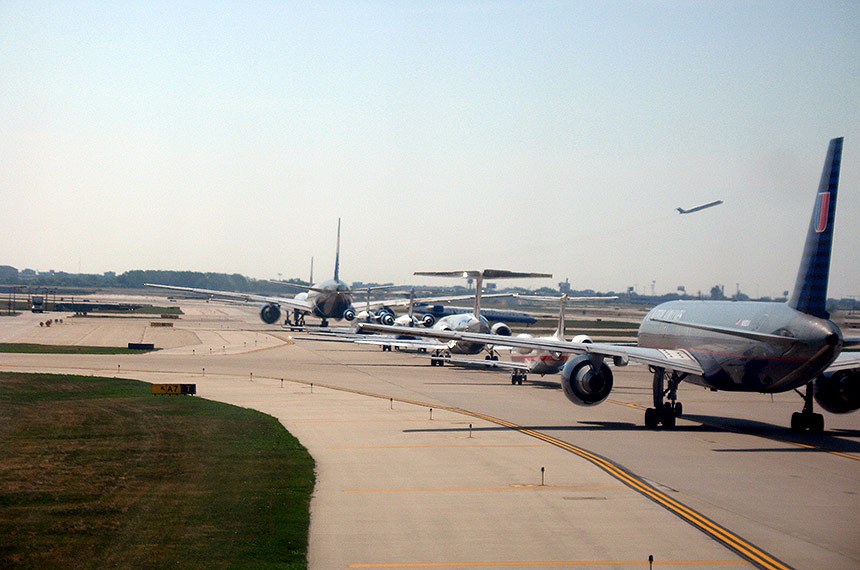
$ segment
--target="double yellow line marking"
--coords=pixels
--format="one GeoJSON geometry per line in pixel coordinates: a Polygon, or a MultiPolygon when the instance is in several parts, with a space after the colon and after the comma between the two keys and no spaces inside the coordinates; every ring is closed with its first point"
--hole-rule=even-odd
{"type": "MultiPolygon", "coordinates": [[[[468,416],[511,429],[565,450],[587,460],[630,488],[645,496],[735,552],[746,560],[760,568],[771,570],[787,570],[791,568],[780,560],[701,514],[665,494],[632,473],[605,458],[579,447],[547,435],[495,417],[463,409],[444,406],[435,406],[424,402],[395,398],[369,392],[353,389],[314,383],[314,385],[333,390],[431,408],[468,416]]],[[[295,381],[305,385],[311,382],[295,381]]]]}

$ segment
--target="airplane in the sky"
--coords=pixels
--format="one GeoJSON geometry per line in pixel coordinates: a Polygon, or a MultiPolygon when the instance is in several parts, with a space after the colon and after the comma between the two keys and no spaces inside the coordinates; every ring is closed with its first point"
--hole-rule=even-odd
{"type": "MultiPolygon", "coordinates": [[[[281,318],[282,310],[293,311],[294,319],[291,323],[288,316],[285,324],[298,327],[305,325],[305,315],[313,315],[321,319],[321,327],[327,327],[330,319],[351,321],[356,320],[376,321],[385,324],[394,324],[395,317],[390,307],[404,307],[410,304],[410,300],[405,298],[369,301],[369,290],[389,287],[367,288],[368,300],[362,304],[364,308],[357,308],[353,302],[354,291],[339,278],[340,236],[341,221],[338,219],[336,256],[333,279],[309,286],[294,285],[308,290],[291,297],[270,296],[148,283],[144,284],[150,287],[201,294],[216,297],[260,304],[260,318],[264,323],[273,324],[281,318]]],[[[471,299],[473,295],[459,295],[421,299],[428,304],[456,300],[471,299]]],[[[426,327],[435,323],[435,317],[426,315],[420,319],[426,327]]]]}
{"type": "Polygon", "coordinates": [[[681,214],[688,214],[696,212],[719,205],[724,202],[721,200],[718,200],[704,204],[688,209],[684,209],[679,207],[675,209],[681,214]]]}
{"type": "MultiPolygon", "coordinates": [[[[653,373],[653,406],[645,411],[645,425],[650,428],[674,426],[683,409],[677,398],[678,387],[683,381],[715,390],[768,393],[795,391],[803,396],[803,409],[791,416],[791,430],[821,433],[824,428],[824,416],[813,411],[814,402],[831,413],[848,413],[860,409],[860,353],[841,352],[845,346],[860,346],[860,338],[844,338],[838,326],[831,321],[825,307],[834,228],[843,138],[834,138],[829,145],[793,293],[787,303],[724,301],[672,301],[655,306],[645,317],[639,329],[637,346],[507,337],[505,344],[510,346],[571,353],[577,355],[567,360],[562,370],[562,387],[567,398],[577,405],[592,406],[605,402],[613,387],[613,375],[606,359],[621,367],[631,361],[647,364],[653,373]]],[[[460,342],[491,342],[493,335],[425,329],[412,334],[460,342]]],[[[361,325],[371,330],[396,333],[396,327],[361,325]]]]}

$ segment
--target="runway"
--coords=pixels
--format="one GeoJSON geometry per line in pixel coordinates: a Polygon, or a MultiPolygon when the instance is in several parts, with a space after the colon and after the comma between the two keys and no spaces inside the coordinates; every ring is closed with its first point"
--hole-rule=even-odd
{"type": "Polygon", "coordinates": [[[310,562],[312,568],[433,568],[646,567],[649,553],[659,564],[692,567],[735,566],[856,568],[860,563],[860,538],[854,518],[860,507],[860,416],[825,414],[826,434],[797,436],[787,430],[789,415],[800,408],[799,396],[713,393],[683,384],[679,393],[687,414],[673,431],[645,430],[642,409],[650,403],[650,375],[644,367],[616,369],[616,387],[609,402],[591,409],[570,405],[552,378],[512,387],[508,375],[429,366],[424,358],[363,347],[310,341],[290,343],[290,333],[260,324],[249,309],[190,302],[172,329],[155,330],[146,320],[70,319],[48,331],[29,315],[0,321],[0,339],[6,341],[120,345],[156,334],[167,349],[147,355],[121,356],[0,355],[0,369],[114,375],[150,381],[196,382],[200,396],[254,408],[274,415],[306,445],[317,461],[319,472],[312,507],[310,562]],[[668,506],[673,504],[690,514],[686,519],[668,506]],[[654,491],[653,497],[630,482],[654,491]]]}

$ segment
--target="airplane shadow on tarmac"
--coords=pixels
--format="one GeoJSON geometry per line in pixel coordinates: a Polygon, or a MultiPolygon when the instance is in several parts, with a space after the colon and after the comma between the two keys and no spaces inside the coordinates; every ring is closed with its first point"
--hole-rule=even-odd
{"type": "MultiPolygon", "coordinates": [[[[842,439],[838,436],[855,437],[857,430],[835,430],[832,434],[826,433],[822,435],[802,434],[794,434],[784,427],[750,420],[740,420],[729,418],[690,415],[683,418],[697,423],[697,425],[681,424],[670,430],[651,429],[639,424],[624,422],[596,421],[582,421],[575,425],[561,426],[519,426],[519,430],[531,430],[544,433],[561,432],[615,431],[622,432],[652,432],[667,431],[685,433],[710,433],[731,431],[736,433],[769,439],[778,442],[789,443],[812,447],[766,448],[726,449],[714,449],[715,452],[725,453],[776,452],[794,452],[809,453],[834,452],[850,454],[860,453],[860,442],[842,439]]],[[[402,430],[406,433],[469,433],[469,428],[458,427],[454,428],[420,429],[402,430]]],[[[493,427],[472,428],[472,433],[502,431],[512,429],[503,426],[493,427]]]]}
{"type": "Polygon", "coordinates": [[[741,453],[761,451],[776,452],[823,452],[860,453],[860,442],[843,438],[860,437],[860,430],[835,429],[821,434],[798,434],[793,432],[786,426],[771,424],[748,419],[700,415],[685,415],[684,419],[702,423],[723,431],[730,431],[800,445],[813,447],[749,449],[720,449],[715,451],[730,453],[735,452],[741,453]]]}

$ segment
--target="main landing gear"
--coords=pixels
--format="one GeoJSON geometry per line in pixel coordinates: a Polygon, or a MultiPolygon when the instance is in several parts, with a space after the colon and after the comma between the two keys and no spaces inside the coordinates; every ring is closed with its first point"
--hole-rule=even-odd
{"type": "Polygon", "coordinates": [[[804,399],[804,405],[802,411],[793,413],[791,419],[791,430],[798,433],[806,431],[815,434],[821,434],[824,430],[824,419],[822,414],[813,412],[813,382],[808,382],[805,393],[803,394],[796,390],[804,399]]]}
{"type": "Polygon", "coordinates": [[[433,351],[430,361],[430,366],[444,366],[445,362],[444,358],[450,358],[450,353],[447,351],[437,349],[433,351]]]}
{"type": "Polygon", "coordinates": [[[652,386],[654,407],[645,409],[645,427],[653,429],[660,425],[670,429],[675,427],[677,418],[683,414],[683,405],[677,401],[677,387],[686,375],[675,371],[668,372],[662,368],[652,367],[653,377],[653,382],[652,386]],[[664,384],[668,384],[668,388],[664,388],[664,384]]]}
{"type": "Polygon", "coordinates": [[[294,309],[293,314],[294,315],[293,322],[290,322],[289,316],[287,316],[285,323],[288,327],[289,326],[291,331],[298,330],[305,326],[305,321],[304,314],[299,311],[298,309],[294,309]]]}
{"type": "Polygon", "coordinates": [[[512,372],[511,381],[512,385],[522,385],[524,381],[527,377],[527,373],[525,370],[514,369],[512,372]]]}

